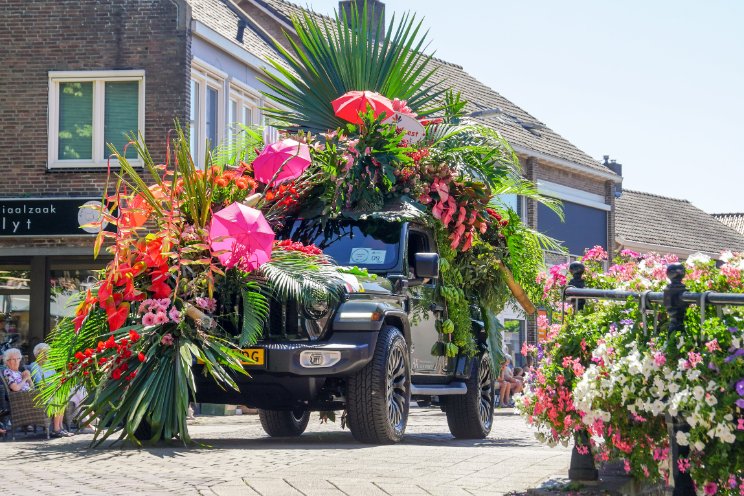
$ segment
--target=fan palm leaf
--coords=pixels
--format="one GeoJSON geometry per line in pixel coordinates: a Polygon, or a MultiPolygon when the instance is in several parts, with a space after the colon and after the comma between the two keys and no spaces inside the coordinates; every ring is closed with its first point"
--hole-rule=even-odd
{"type": "Polygon", "coordinates": [[[432,83],[433,70],[428,66],[432,56],[423,54],[427,46],[426,33],[422,33],[422,23],[413,15],[405,14],[397,24],[394,15],[385,34],[379,27],[375,34],[368,31],[366,5],[361,13],[354,5],[350,16],[336,13],[333,20],[306,13],[301,17],[293,17],[292,21],[298,41],[286,34],[289,50],[276,41],[275,47],[285,60],[286,65],[274,60],[269,61],[274,70],[265,70],[262,80],[270,90],[263,94],[283,108],[263,109],[269,117],[290,123],[298,128],[323,132],[343,126],[347,123],[334,115],[331,101],[351,90],[368,90],[378,92],[390,98],[406,100],[410,108],[420,115],[426,115],[442,108],[428,106],[438,99],[444,91],[439,88],[439,83],[432,83]]]}

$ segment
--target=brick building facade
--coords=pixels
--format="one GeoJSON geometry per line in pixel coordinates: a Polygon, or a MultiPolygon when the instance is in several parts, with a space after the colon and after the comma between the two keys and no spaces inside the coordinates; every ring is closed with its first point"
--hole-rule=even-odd
{"type": "Polygon", "coordinates": [[[164,159],[166,135],[176,118],[183,122],[188,119],[190,67],[190,7],[181,0],[9,0],[3,3],[3,21],[0,30],[1,61],[0,74],[0,313],[0,340],[6,334],[18,333],[25,353],[65,314],[68,296],[91,279],[104,262],[91,260],[94,234],[85,234],[77,220],[79,204],[101,199],[107,175],[105,141],[118,130],[111,120],[123,115],[138,124],[128,131],[141,131],[148,139],[154,159],[164,159]],[[67,146],[73,141],[77,151],[67,146]]]}

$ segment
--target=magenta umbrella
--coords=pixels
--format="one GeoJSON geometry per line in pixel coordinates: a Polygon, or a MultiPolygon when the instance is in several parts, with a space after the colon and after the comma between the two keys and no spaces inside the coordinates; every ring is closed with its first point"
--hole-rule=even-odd
{"type": "Polygon", "coordinates": [[[225,267],[230,268],[235,266],[247,272],[255,270],[270,259],[275,236],[274,232],[260,211],[236,202],[214,214],[209,229],[210,247],[225,267]]]}
{"type": "Polygon", "coordinates": [[[285,181],[297,178],[309,167],[311,160],[308,144],[298,142],[292,139],[285,139],[266,146],[253,162],[254,178],[267,185],[277,174],[271,186],[275,186],[285,181]]]}
{"type": "Polygon", "coordinates": [[[368,107],[372,107],[375,118],[384,112],[388,118],[394,115],[393,105],[390,99],[379,93],[365,90],[366,91],[350,91],[331,102],[334,112],[336,116],[354,124],[361,124],[362,120],[359,114],[367,112],[368,107]]]}

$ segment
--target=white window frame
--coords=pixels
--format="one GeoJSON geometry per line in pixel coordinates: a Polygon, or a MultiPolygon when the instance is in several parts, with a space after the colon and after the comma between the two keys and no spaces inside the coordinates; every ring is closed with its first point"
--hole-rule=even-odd
{"type": "MultiPolygon", "coordinates": [[[[229,108],[235,101],[242,115],[243,106],[251,109],[251,123],[246,123],[239,121],[235,121],[248,126],[256,126],[260,121],[260,108],[261,94],[254,89],[232,78],[227,85],[229,92],[229,96],[226,103],[228,107],[226,113],[226,119],[229,121],[229,117],[230,113],[229,108]]],[[[234,131],[231,127],[236,123],[234,122],[226,122],[229,137],[232,138],[234,131]]]]}
{"type": "MultiPolygon", "coordinates": [[[[138,133],[144,137],[145,127],[145,70],[116,70],[112,71],[48,71],[49,97],[48,124],[48,169],[93,168],[108,167],[108,155],[104,155],[104,127],[105,117],[104,100],[105,83],[113,81],[139,81],[138,104],[138,133]],[[59,160],[59,84],[68,82],[93,82],[92,149],[92,158],[83,160],[75,159],[59,160]]],[[[131,165],[141,167],[143,163],[140,157],[128,161],[131,165]]],[[[119,167],[118,161],[112,159],[110,166],[119,167]]]]}
{"type": "Polygon", "coordinates": [[[206,142],[206,102],[207,86],[217,91],[217,112],[216,123],[217,127],[216,142],[211,144],[213,148],[223,141],[226,127],[225,89],[228,75],[224,72],[199,59],[194,58],[192,64],[191,79],[199,83],[199,95],[195,118],[197,134],[193,159],[198,168],[204,168],[204,146],[206,142]]]}

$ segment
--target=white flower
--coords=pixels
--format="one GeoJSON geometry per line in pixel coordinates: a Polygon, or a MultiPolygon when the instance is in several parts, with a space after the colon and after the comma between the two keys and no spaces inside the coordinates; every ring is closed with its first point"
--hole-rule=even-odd
{"type": "Polygon", "coordinates": [[[685,263],[688,267],[693,267],[698,264],[707,265],[711,261],[710,257],[704,254],[700,253],[691,254],[687,259],[685,263]]]}
{"type": "Polygon", "coordinates": [[[715,396],[713,395],[708,394],[705,399],[706,403],[711,407],[717,404],[718,402],[715,396]]]}
{"type": "Polygon", "coordinates": [[[683,446],[687,446],[689,443],[687,434],[679,430],[676,434],[676,440],[678,444],[679,445],[683,446]]]}
{"type": "Polygon", "coordinates": [[[729,250],[727,250],[722,252],[719,258],[722,261],[726,263],[730,261],[733,257],[733,253],[729,250]]]}
{"type": "Polygon", "coordinates": [[[698,401],[700,401],[704,398],[705,394],[705,390],[700,386],[695,386],[693,390],[693,394],[694,398],[698,401]]]}
{"type": "Polygon", "coordinates": [[[698,451],[702,452],[704,449],[705,448],[705,444],[701,441],[700,442],[699,440],[694,442],[694,448],[698,451]]]}
{"type": "Polygon", "coordinates": [[[673,383],[669,383],[667,388],[669,392],[673,394],[679,391],[680,387],[676,382],[671,382],[673,383]]]}
{"type": "Polygon", "coordinates": [[[691,369],[687,372],[687,376],[690,381],[693,381],[699,378],[701,374],[701,372],[699,369],[695,368],[696,369],[691,369]]]}

